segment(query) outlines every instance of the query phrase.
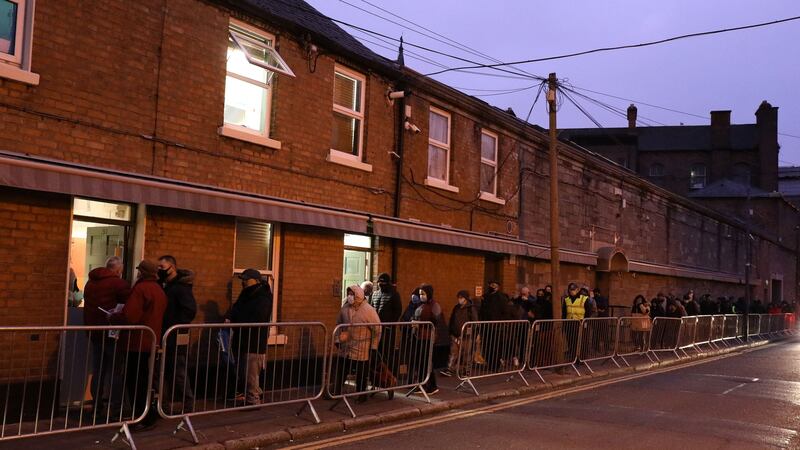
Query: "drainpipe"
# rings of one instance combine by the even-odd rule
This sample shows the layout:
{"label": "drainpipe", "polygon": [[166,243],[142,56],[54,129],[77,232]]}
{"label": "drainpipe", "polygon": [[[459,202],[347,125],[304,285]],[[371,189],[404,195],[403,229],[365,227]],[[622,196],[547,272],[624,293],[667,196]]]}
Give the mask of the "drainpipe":
{"label": "drainpipe", "polygon": [[[406,102],[405,95],[397,100],[398,105],[397,120],[397,134],[395,154],[396,162],[393,217],[400,218],[401,210],[401,192],[403,168],[404,156],[405,124],[406,118]],[[391,266],[392,282],[397,283],[398,263],[398,257],[397,252],[398,250],[397,239],[392,239],[392,255]],[[397,91],[404,91],[404,85],[401,83],[398,87]]]}

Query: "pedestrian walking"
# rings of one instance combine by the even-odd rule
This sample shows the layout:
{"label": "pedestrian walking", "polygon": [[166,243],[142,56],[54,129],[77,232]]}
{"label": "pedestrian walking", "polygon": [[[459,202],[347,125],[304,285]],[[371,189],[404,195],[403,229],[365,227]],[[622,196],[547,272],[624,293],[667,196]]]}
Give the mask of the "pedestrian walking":
{"label": "pedestrian walking", "polygon": [[[170,255],[162,255],[158,261],[158,277],[167,298],[167,305],[163,322],[163,334],[174,325],[191,323],[196,315],[197,307],[195,298],[193,294],[193,286],[195,275],[193,271],[178,268],[176,258]],[[169,402],[168,410],[171,415],[175,411],[190,412],[194,411],[194,394],[191,383],[187,383],[188,376],[187,357],[189,332],[178,333],[174,332],[168,336],[164,357],[166,361],[164,379],[167,392],[161,393]]]}
{"label": "pedestrian walking", "polygon": [[457,304],[454,306],[450,316],[449,325],[449,333],[451,337],[450,351],[447,368],[439,372],[444,376],[449,377],[458,374],[459,366],[458,368],[459,355],[461,355],[461,362],[464,367],[470,367],[473,361],[472,348],[472,335],[463,335],[462,330],[465,323],[478,321],[478,313],[473,303],[469,297],[469,292],[463,289],[457,293]]}
{"label": "pedestrian walking", "polygon": [[[117,415],[121,411],[123,391],[121,371],[123,363],[119,359],[124,350],[119,343],[119,332],[89,331],[91,350],[92,371],[91,392],[93,403],[93,414],[98,417]],[[92,269],[88,275],[89,279],[84,288],[84,324],[88,326],[104,326],[109,324],[108,315],[103,311],[115,311],[120,304],[124,304],[131,292],[130,284],[122,279],[123,263],[121,257],[113,256],[106,260],[105,266]]]}
{"label": "pedestrian walking", "polygon": [[[260,405],[263,401],[263,391],[259,375],[266,366],[266,353],[269,336],[269,327],[265,326],[232,328],[231,348],[236,358],[236,372],[238,377],[235,388],[235,404],[239,402],[249,405]],[[273,300],[273,294],[271,288],[257,269],[249,268],[242,272],[240,276],[242,289],[233,305],[226,315],[225,323],[255,323],[268,324],[271,320]]]}
{"label": "pedestrian walking", "polygon": [[[167,304],[166,295],[157,281],[158,266],[153,261],[143,260],[137,265],[137,280],[121,311],[110,314],[109,323],[123,325],[144,325],[151,329],[155,337],[156,344],[161,340],[163,320]],[[150,384],[148,363],[153,342],[150,334],[139,331],[132,331],[124,334],[128,354],[126,358],[126,386],[130,404],[133,411],[133,417],[139,417],[144,413],[149,393],[148,387]],[[133,426],[134,432],[152,428],[159,417],[155,407],[151,407],[143,420]]]}

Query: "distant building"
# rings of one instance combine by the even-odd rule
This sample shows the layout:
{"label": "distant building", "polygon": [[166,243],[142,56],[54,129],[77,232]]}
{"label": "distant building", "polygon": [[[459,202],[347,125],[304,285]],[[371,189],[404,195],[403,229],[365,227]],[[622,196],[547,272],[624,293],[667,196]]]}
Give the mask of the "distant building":
{"label": "distant building", "polygon": [[796,206],[800,206],[800,166],[793,166],[791,167],[780,167],[778,170],[778,177],[779,191],[785,198]]}

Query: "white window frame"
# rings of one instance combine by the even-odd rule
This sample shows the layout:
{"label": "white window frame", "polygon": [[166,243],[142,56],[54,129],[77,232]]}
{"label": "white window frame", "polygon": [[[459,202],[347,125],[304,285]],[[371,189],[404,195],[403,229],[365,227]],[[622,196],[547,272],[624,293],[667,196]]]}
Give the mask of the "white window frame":
{"label": "white window frame", "polygon": [[[498,152],[499,142],[499,136],[495,133],[485,129],[481,129],[480,154],[481,170],[483,165],[487,165],[493,167],[493,187],[492,191],[484,191],[480,177],[482,173],[482,169],[479,174],[479,188],[481,193],[489,194],[496,197],[497,193]],[[494,141],[493,160],[485,159],[483,156],[483,136],[485,135],[491,137]]]}
{"label": "white window frame", "polygon": [[361,111],[356,111],[336,104],[332,96],[333,111],[359,120],[360,124],[358,132],[358,154],[354,155],[350,153],[331,148],[327,160],[331,162],[361,170],[372,172],[372,165],[363,162],[364,154],[364,132],[366,125],[365,117],[366,81],[366,76],[360,73],[340,65],[336,64],[334,67],[334,84],[336,75],[339,74],[360,83],[360,95],[359,102]]}
{"label": "white window frame", "polygon": [[[446,168],[444,180],[433,177],[428,172],[427,166],[430,157],[429,148],[426,160],[426,178],[424,182],[425,185],[442,189],[457,193],[460,189],[450,184],[450,162],[452,142],[452,113],[433,106],[429,107],[429,121],[428,144],[446,151]],[[430,113],[434,113],[447,118],[447,143],[444,143],[431,137],[430,130]]]}
{"label": "white window frame", "polygon": [[[708,169],[706,165],[702,163],[697,163],[690,166],[690,189],[701,189],[707,186]],[[703,171],[702,175],[694,175],[693,173],[695,167],[702,167]],[[695,182],[695,178],[702,178],[702,183]]]}
{"label": "white window frame", "polygon": [[4,78],[31,85],[39,85],[40,78],[38,74],[31,72],[32,41],[33,33],[35,4],[35,0],[8,0],[11,2],[17,4],[17,17],[15,41],[15,50],[13,54],[0,53],[0,78]]}
{"label": "white window frame", "polygon": [[[274,35],[232,18],[229,24],[228,38],[243,52],[248,62],[265,70],[294,77],[295,75],[275,49],[274,46],[276,39]],[[277,149],[281,149],[281,142],[270,137],[270,130],[272,119],[271,111],[273,90],[270,82],[264,83],[227,71],[226,66],[226,75],[241,81],[252,84],[266,90],[264,106],[263,132],[255,130],[242,126],[225,122],[223,116],[223,124],[218,130],[219,134],[225,136]],[[261,46],[282,64],[285,69],[267,65],[251,57],[242,47],[242,40]],[[263,43],[249,38],[231,27],[235,26],[254,34],[272,43],[272,46],[267,46]]]}

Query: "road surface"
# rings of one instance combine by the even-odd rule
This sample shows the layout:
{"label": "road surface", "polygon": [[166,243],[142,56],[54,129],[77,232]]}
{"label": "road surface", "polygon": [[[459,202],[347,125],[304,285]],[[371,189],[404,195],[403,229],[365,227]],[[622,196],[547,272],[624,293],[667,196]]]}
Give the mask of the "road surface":
{"label": "road surface", "polygon": [[462,411],[311,442],[297,442],[294,447],[318,448],[323,447],[356,449],[528,449],[537,448],[602,449],[606,448],[665,449],[737,449],[800,448],[800,341],[795,339],[730,356],[697,362],[691,365],[632,375],[620,382],[606,381],[595,387],[584,386],[469,411]]}

